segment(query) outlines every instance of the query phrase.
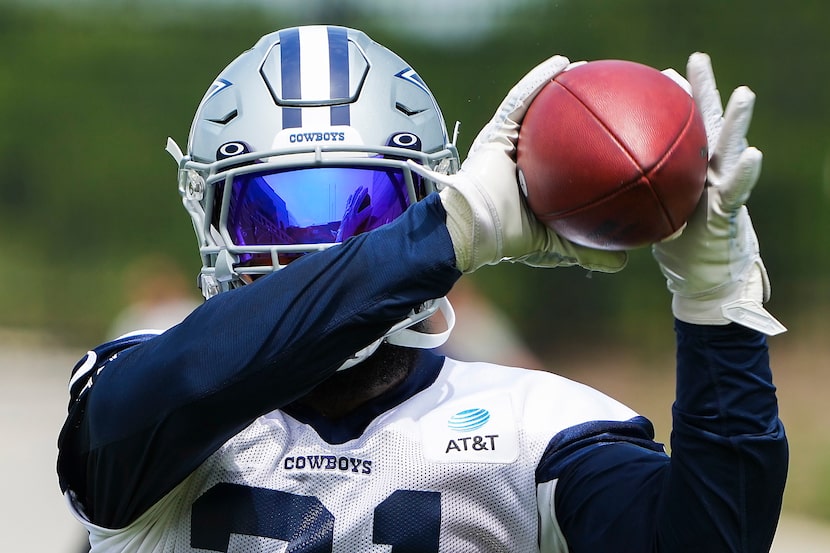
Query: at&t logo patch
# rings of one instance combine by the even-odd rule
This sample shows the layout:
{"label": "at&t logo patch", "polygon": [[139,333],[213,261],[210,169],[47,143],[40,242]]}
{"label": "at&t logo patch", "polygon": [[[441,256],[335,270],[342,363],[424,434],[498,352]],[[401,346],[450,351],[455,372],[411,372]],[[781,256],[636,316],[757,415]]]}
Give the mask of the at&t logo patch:
{"label": "at&t logo patch", "polygon": [[510,399],[506,396],[498,396],[473,397],[448,405],[429,414],[421,422],[423,434],[424,454],[430,460],[440,462],[462,462],[507,463],[514,461],[518,455],[518,437]]}
{"label": "at&t logo patch", "polygon": [[486,409],[476,408],[461,411],[453,415],[448,422],[448,427],[452,430],[456,430],[462,432],[468,432],[476,430],[484,426],[488,421],[491,415]]}

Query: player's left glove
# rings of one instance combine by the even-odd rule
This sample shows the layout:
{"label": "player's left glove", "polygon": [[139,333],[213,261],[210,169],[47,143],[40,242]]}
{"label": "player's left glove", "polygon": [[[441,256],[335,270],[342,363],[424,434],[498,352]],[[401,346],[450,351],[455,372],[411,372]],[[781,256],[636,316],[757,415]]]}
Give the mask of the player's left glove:
{"label": "player's left glove", "polygon": [[492,119],[479,133],[458,173],[450,175],[439,174],[414,163],[410,164],[413,170],[438,183],[442,202],[447,213],[447,224],[456,254],[457,267],[463,272],[471,272],[483,266],[503,261],[520,262],[531,266],[550,267],[579,265],[590,270],[615,273],[625,266],[628,257],[625,252],[601,251],[577,245],[562,238],[538,221],[526,205],[517,181],[516,148],[521,121],[532,100],[542,88],[569,65],[569,60],[561,56],[554,56],[533,69],[514,86],[503,101]]}
{"label": "player's left glove", "polygon": [[760,256],[757,237],[745,205],[760,175],[762,155],[756,148],[748,146],[746,138],[754,106],[755,95],[748,87],[739,87],[732,94],[724,112],[716,85],[709,56],[696,52],[688,59],[687,74],[693,96],[704,119],[710,152],[710,160],[706,187],[697,208],[679,238],[654,245],[653,252],[673,294],[672,311],[679,320],[696,324],[722,325],[734,322],[770,335],[779,334],[787,329],[762,307],[770,295],[770,285],[766,269]]}

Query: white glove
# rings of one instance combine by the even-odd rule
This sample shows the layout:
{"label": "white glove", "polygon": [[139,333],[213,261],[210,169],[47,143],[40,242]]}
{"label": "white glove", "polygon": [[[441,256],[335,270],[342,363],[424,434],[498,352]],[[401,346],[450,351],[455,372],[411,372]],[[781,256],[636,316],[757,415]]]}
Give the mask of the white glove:
{"label": "white glove", "polygon": [[782,333],[787,329],[764,309],[762,304],[769,299],[770,286],[766,270],[760,256],[758,241],[745,204],[760,175],[762,155],[756,148],[748,146],[746,137],[753,111],[755,95],[748,87],[739,87],[733,93],[724,112],[709,58],[706,54],[696,53],[689,57],[687,75],[695,101],[704,119],[707,135],[710,159],[706,187],[699,204],[679,238],[653,245],[653,253],[673,295],[672,309],[676,318],[689,323],[709,325],[723,325],[734,322],[770,335]]}
{"label": "white glove", "polygon": [[569,67],[569,59],[555,55],[532,70],[513,87],[501,104],[492,119],[479,133],[458,173],[450,175],[440,174],[412,162],[410,166],[416,172],[438,183],[441,199],[447,213],[447,225],[454,246],[458,268],[465,273],[503,261],[520,262],[531,266],[548,267],[579,265],[590,270],[613,272],[621,270],[627,262],[627,253],[602,251],[576,245],[562,238],[537,220],[528,209],[517,182],[516,148],[521,120],[535,95],[559,73]]}

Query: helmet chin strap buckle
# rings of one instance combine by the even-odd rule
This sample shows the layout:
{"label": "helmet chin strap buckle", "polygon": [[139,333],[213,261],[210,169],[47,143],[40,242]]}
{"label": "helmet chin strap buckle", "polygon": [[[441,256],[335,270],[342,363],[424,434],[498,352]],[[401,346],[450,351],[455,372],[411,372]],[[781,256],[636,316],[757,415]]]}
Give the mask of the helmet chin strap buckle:
{"label": "helmet chin strap buckle", "polygon": [[237,258],[231,254],[225,249],[221,249],[217,255],[212,274],[201,273],[200,278],[200,288],[206,300],[222,292],[230,290],[233,286],[233,282],[239,279],[239,275],[234,269]]}
{"label": "helmet chin strap buckle", "polygon": [[199,287],[205,300],[207,300],[217,295],[222,291],[220,285],[212,275],[202,273],[199,277]]}

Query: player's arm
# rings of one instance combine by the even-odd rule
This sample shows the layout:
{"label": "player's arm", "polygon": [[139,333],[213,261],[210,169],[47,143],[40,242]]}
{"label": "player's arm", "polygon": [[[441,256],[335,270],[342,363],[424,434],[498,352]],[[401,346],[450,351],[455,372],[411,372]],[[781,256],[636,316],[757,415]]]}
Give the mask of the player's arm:
{"label": "player's arm", "polygon": [[677,395],[673,410],[672,454],[670,461],[621,438],[600,449],[593,444],[590,431],[570,444],[572,454],[558,460],[547,477],[555,481],[555,519],[571,551],[768,551],[780,513],[788,456],[786,436],[777,411],[777,402],[769,364],[766,335],[781,333],[785,329],[762,307],[769,295],[769,281],[759,254],[758,242],[745,204],[760,174],[761,154],[745,142],[755,96],[746,87],[737,88],[723,112],[708,57],[697,53],[690,58],[688,72],[693,94],[706,122],[711,157],[707,187],[696,212],[679,239],[655,245],[654,252],[672,292],[677,338]]}
{"label": "player's arm", "polygon": [[[708,521],[740,551],[768,550],[779,516],[788,460],[787,439],[779,416],[767,350],[767,335],[776,335],[787,330],[763,307],[770,295],[770,283],[746,204],[761,174],[762,152],[748,145],[747,137],[756,95],[747,87],[738,87],[732,94],[724,111],[708,55],[697,53],[690,56],[687,71],[692,93],[705,121],[710,157],[707,184],[702,198],[684,233],[676,240],[655,245],[654,253],[673,296],[672,305],[678,336],[678,391],[675,405],[672,472],[685,475],[682,484],[699,496],[696,505],[699,511],[715,504],[722,516]],[[673,505],[678,520],[683,513],[683,506]],[[701,523],[700,532],[712,527]]]}
{"label": "player's arm", "polygon": [[249,285],[208,300],[179,325],[158,336],[127,348],[108,362],[70,406],[70,416],[61,435],[59,467],[63,487],[74,491],[93,523],[115,528],[129,523],[183,479],[216,449],[257,417],[296,399],[335,371],[344,360],[379,337],[424,301],[445,295],[459,276],[445,222],[445,214],[437,195],[420,202],[390,224],[325,251],[307,255],[284,268]]}
{"label": "player's arm", "polygon": [[540,493],[551,496],[539,498],[546,511],[546,543],[567,542],[570,553],[597,551],[688,552],[709,551],[766,551],[770,546],[778,518],[786,473],[787,449],[783,428],[778,418],[775,388],[772,384],[765,335],[738,325],[716,326],[691,325],[678,320],[676,329],[678,346],[677,387],[670,459],[654,441],[650,425],[642,419],[623,424],[595,422],[572,428],[554,438],[539,470]]}

